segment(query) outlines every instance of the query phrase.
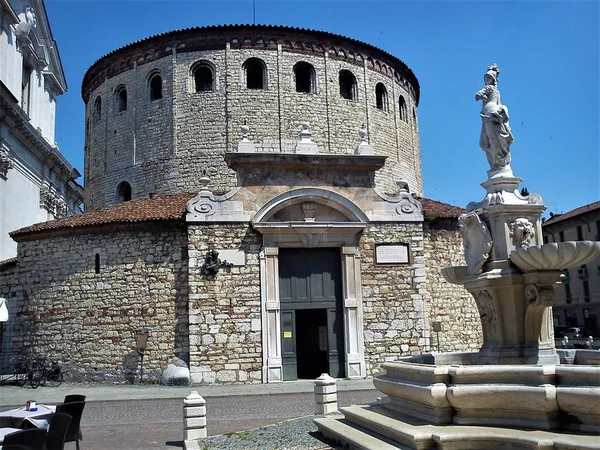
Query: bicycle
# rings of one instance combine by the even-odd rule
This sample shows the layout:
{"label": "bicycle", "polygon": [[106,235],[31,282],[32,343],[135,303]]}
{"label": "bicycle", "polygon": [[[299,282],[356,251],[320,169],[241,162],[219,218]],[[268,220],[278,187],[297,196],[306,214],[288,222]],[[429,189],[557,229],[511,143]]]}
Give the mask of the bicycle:
{"label": "bicycle", "polygon": [[31,388],[35,389],[40,386],[40,384],[46,385],[48,384],[53,387],[57,387],[61,385],[64,380],[64,374],[62,370],[62,366],[56,361],[52,360],[47,356],[42,359],[38,359],[30,366],[30,370],[28,372],[28,377]]}

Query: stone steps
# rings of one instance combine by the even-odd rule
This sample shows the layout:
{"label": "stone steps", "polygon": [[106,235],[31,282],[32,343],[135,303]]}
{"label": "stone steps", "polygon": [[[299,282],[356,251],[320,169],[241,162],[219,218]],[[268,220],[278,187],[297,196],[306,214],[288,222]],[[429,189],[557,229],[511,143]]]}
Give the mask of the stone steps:
{"label": "stone steps", "polygon": [[526,431],[508,428],[477,426],[443,425],[432,425],[420,422],[413,422],[381,406],[372,406],[353,406],[339,409],[345,417],[314,419],[319,431],[327,437],[351,449],[374,450],[400,449],[405,450],[436,450],[495,449],[506,448],[522,450],[583,450],[600,449],[600,436],[576,435],[543,431]]}
{"label": "stone steps", "polygon": [[348,423],[342,419],[338,418],[319,418],[314,420],[320,432],[326,437],[349,448],[351,450],[411,450],[407,447],[403,447],[398,444],[391,443],[381,436],[378,436],[374,433],[360,429],[353,424]]}

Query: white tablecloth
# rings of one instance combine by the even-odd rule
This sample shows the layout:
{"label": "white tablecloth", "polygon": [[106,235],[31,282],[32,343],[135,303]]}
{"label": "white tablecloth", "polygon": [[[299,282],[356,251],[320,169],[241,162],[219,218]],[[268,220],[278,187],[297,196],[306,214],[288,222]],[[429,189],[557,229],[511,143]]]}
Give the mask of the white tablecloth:
{"label": "white tablecloth", "polygon": [[56,408],[55,406],[50,406],[41,404],[37,404],[37,411],[27,411],[24,407],[16,409],[0,412],[0,426],[15,428],[20,428],[24,420],[28,420],[38,427],[47,428],[47,421],[51,415],[55,412]]}

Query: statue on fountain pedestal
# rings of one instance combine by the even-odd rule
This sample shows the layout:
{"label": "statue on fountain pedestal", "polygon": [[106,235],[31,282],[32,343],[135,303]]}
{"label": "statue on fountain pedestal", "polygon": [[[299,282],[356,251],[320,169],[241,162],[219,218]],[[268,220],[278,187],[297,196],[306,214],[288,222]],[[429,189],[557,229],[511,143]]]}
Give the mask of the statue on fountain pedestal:
{"label": "statue on fountain pedestal", "polygon": [[508,166],[510,168],[511,155],[510,154],[510,146],[514,140],[509,123],[508,108],[501,103],[500,92],[497,87],[498,83],[499,68],[496,64],[492,64],[484,75],[485,87],[476,93],[475,98],[477,101],[482,100],[483,103],[480,115],[482,119],[482,126],[480,138],[480,146],[485,152],[492,171],[501,170]]}

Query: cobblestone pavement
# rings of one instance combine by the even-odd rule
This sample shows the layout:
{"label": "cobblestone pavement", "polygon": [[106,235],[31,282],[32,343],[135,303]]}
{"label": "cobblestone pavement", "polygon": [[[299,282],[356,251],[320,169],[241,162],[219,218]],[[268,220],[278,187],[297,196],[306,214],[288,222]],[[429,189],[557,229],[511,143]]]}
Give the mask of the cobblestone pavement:
{"label": "cobblestone pavement", "polygon": [[[82,421],[83,442],[81,450],[122,450],[165,449],[181,447],[183,434],[182,399],[155,399],[147,400],[87,402]],[[291,393],[254,396],[250,395],[235,397],[206,397],[207,409],[208,435],[214,435],[245,430],[276,423],[288,419],[309,415],[314,412],[314,395],[310,393]],[[381,393],[376,390],[338,392],[338,399],[341,406],[374,402]],[[65,446],[66,450],[76,447],[72,443]]]}

